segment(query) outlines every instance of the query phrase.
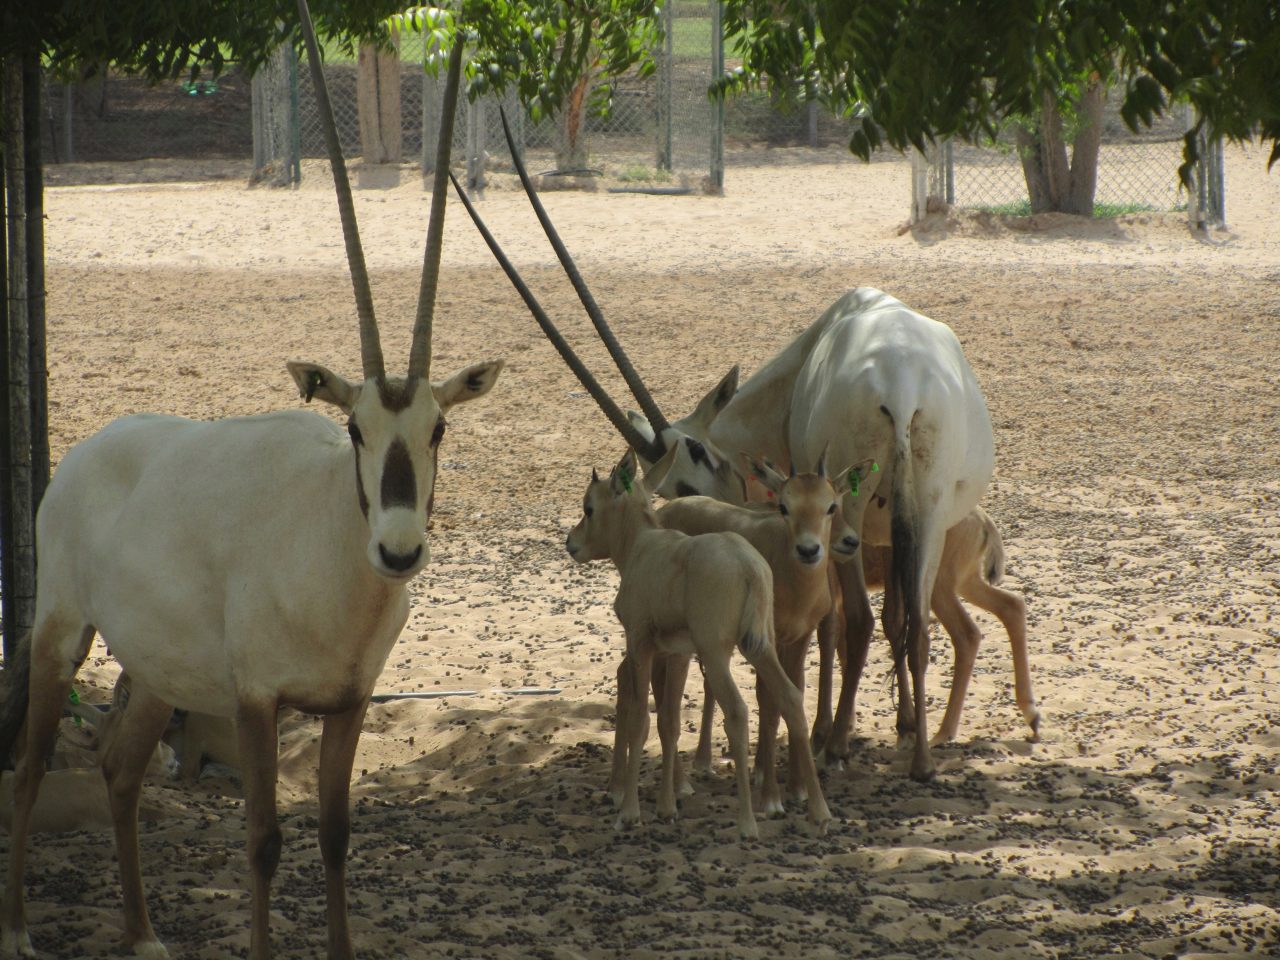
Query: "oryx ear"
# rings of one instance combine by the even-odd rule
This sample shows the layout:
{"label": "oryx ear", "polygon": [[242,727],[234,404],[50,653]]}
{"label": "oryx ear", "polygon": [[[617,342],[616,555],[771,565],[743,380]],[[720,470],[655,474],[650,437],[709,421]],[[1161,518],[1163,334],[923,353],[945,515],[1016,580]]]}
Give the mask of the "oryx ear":
{"label": "oryx ear", "polygon": [[645,440],[652,441],[655,436],[654,431],[648,420],[639,412],[632,410],[628,410],[626,414],[630,423]]}
{"label": "oryx ear", "polygon": [[446,411],[458,403],[475,399],[487,393],[494,385],[498,376],[504,365],[505,360],[492,360],[471,365],[458,372],[442,383],[431,385],[434,396],[442,411]]}
{"label": "oryx ear", "polygon": [[857,467],[855,465],[847,468],[828,480],[829,481],[838,499],[852,492],[852,487],[849,481],[851,472],[857,475]]}
{"label": "oryx ear", "polygon": [[639,473],[636,460],[636,454],[629,448],[610,474],[610,489],[615,496],[629,495],[634,489],[639,480]]}
{"label": "oryx ear", "polygon": [[655,464],[651,466],[645,475],[642,482],[646,493],[650,495],[654,494],[662,484],[676,459],[678,449],[678,445],[672,445]]}
{"label": "oryx ear", "polygon": [[774,494],[778,494],[789,479],[763,458],[753,458],[745,454],[740,454],[740,459],[748,475],[755,478],[762,485]]}
{"label": "oryx ear", "polygon": [[736,394],[739,375],[739,366],[735,365],[716,387],[704,396],[688,419],[706,430],[717,416]]}
{"label": "oryx ear", "polygon": [[286,366],[298,387],[301,395],[308,404],[313,398],[337,406],[346,413],[350,414],[359,395],[360,387],[319,364],[297,361],[288,361]]}

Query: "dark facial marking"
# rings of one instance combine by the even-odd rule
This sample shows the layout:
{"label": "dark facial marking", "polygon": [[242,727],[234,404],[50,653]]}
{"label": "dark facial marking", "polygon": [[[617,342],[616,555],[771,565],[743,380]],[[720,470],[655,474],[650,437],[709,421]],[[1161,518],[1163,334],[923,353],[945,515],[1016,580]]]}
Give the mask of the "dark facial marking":
{"label": "dark facial marking", "polygon": [[363,482],[360,470],[360,445],[352,445],[355,453],[356,477],[356,481],[358,498],[358,502],[363,516],[367,519],[369,512],[369,502],[363,486]]}
{"label": "dark facial marking", "polygon": [[443,438],[446,428],[446,422],[442,416],[437,422],[432,434],[431,443],[433,447],[437,446]]}
{"label": "dark facial marking", "polygon": [[469,375],[466,381],[466,389],[472,392],[477,392],[484,386],[484,377],[478,372]]}
{"label": "dark facial marking", "polygon": [[699,491],[684,481],[678,481],[676,485],[676,497],[699,496]]}
{"label": "dark facial marking", "polygon": [[710,470],[712,467],[711,462],[704,445],[695,439],[686,438],[686,446],[691,459],[694,464],[705,464]]}
{"label": "dark facial marking", "polygon": [[388,450],[384,464],[381,486],[381,505],[384,510],[396,507],[407,507],[411,509],[416,507],[417,493],[415,473],[408,449],[403,440],[397,437]]}
{"label": "dark facial marking", "polygon": [[349,435],[354,445],[358,447],[363,444],[363,439],[362,434],[358,426],[353,419],[348,421],[347,427]]}
{"label": "dark facial marking", "polygon": [[389,381],[381,378],[377,381],[377,386],[380,400],[384,408],[393,413],[401,411],[408,408],[413,400],[419,380],[417,377],[406,380]]}

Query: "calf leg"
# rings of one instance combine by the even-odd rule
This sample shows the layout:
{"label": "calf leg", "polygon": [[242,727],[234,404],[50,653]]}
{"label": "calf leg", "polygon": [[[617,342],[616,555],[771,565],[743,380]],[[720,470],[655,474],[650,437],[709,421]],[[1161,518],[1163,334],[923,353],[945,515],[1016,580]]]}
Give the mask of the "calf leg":
{"label": "calf leg", "polygon": [[704,674],[703,693],[703,706],[700,725],[698,745],[696,751],[693,765],[693,769],[698,772],[710,773],[712,766],[712,737],[716,702],[709,683]]}
{"label": "calf leg", "polygon": [[776,774],[776,746],[779,717],[779,709],[769,685],[765,681],[763,674],[758,673],[756,685],[757,702],[759,714],[758,740],[754,780],[761,787],[760,802],[763,813],[768,817],[782,815],[785,811]]}
{"label": "calf leg", "polygon": [[[626,728],[624,712],[630,701],[631,694],[629,688],[632,676],[632,667],[625,655],[619,665],[616,676],[617,692],[615,715],[615,730],[612,767],[608,787],[608,794],[616,807],[621,807],[623,796],[627,761],[628,735]],[[660,665],[655,664],[655,672],[662,669]]]}
{"label": "calf leg", "polygon": [[144,775],[156,745],[167,727],[174,708],[135,682],[127,705],[103,735],[101,768],[107,785],[114,828],[121,881],[125,925],[123,941],[139,957],[166,958],[170,955],[159,941],[151,925],[142,884],[138,839],[138,806]]}
{"label": "calf leg", "polygon": [[864,580],[861,559],[837,565],[845,617],[845,637],[847,657],[830,738],[822,749],[822,759],[827,764],[841,765],[849,755],[849,739],[853,725],[856,693],[867,658],[874,622]]}
{"label": "calf leg", "polygon": [[[801,694],[802,702],[805,688],[805,668],[810,639],[808,636],[799,642],[779,646],[779,659],[788,678]],[[789,744],[788,759],[788,790],[793,798],[800,800],[807,799],[808,794],[801,752],[793,745]]]}
{"label": "calf leg", "polygon": [[802,693],[788,678],[773,647],[765,646],[763,653],[751,661],[761,681],[766,687],[786,722],[789,736],[789,750],[797,755],[807,794],[809,820],[824,830],[831,817],[822,792],[808,738],[808,727],[804,714]]}
{"label": "calf leg", "polygon": [[703,665],[707,680],[724,715],[724,723],[735,768],[738,794],[738,827],[740,836],[745,839],[758,839],[759,832],[752,809],[748,751],[749,736],[746,705],[731,674],[727,654],[716,656],[703,655]]}
{"label": "calf leg", "polygon": [[963,708],[981,639],[981,632],[962,606],[952,588],[943,589],[940,585],[934,589],[933,610],[951,638],[955,654],[953,676],[945,715],[932,742],[936,745],[953,741],[956,737]]}
{"label": "calf leg", "polygon": [[277,820],[276,791],[278,754],[277,703],[241,701],[237,716],[237,729],[242,767],[247,825],[247,849],[251,874],[252,912],[249,960],[268,960],[270,953],[269,916],[270,885],[279,862],[282,840]]}
{"label": "calf leg", "polygon": [[1017,704],[1032,732],[1028,739],[1033,742],[1039,742],[1041,714],[1033,693],[1028,658],[1026,628],[1026,612],[1024,598],[974,577],[970,582],[963,585],[961,593],[964,598],[995,615],[1004,626],[1009,636],[1015,676],[1015,695]]}
{"label": "calf leg", "polygon": [[829,564],[830,595],[834,598],[830,611],[821,620],[817,630],[819,653],[819,675],[818,702],[811,738],[812,750],[819,754],[830,737],[833,725],[833,708],[832,701],[834,669],[837,657],[837,650],[846,627],[842,604],[840,599],[841,587],[835,564]]}
{"label": "calf leg", "polygon": [[621,805],[615,826],[620,829],[639,822],[638,783],[644,747],[649,732],[648,699],[647,693],[652,672],[653,646],[647,642],[636,642],[628,637],[628,652],[624,664],[629,666],[630,675],[625,684],[619,684],[619,717],[626,726],[626,767]]}
{"label": "calf leg", "polygon": [[[26,695],[25,745],[15,770],[9,859],[3,907],[0,911],[0,951],[6,956],[35,957],[26,926],[24,896],[26,842],[33,809],[57,735],[57,726],[75,674],[87,653],[95,631],[91,626],[68,626],[51,616],[39,621],[31,636],[19,640],[21,647],[15,657],[30,657],[30,675]],[[10,696],[23,696],[23,691],[11,690]]]}
{"label": "calf leg", "polygon": [[[686,786],[678,755],[678,744],[680,733],[680,710],[684,687],[689,669],[690,657],[677,654],[656,657],[654,676],[658,731],[662,749],[662,768],[657,807],[659,818],[672,820],[677,816],[676,797],[677,789]],[[655,669],[660,662],[662,669]]]}
{"label": "calf leg", "polygon": [[368,702],[363,698],[358,705],[346,712],[325,716],[322,735],[319,770],[319,797],[320,803],[319,834],[326,881],[326,911],[328,923],[328,960],[351,960],[354,956],[349,930],[345,874],[350,832],[349,790],[353,763]]}

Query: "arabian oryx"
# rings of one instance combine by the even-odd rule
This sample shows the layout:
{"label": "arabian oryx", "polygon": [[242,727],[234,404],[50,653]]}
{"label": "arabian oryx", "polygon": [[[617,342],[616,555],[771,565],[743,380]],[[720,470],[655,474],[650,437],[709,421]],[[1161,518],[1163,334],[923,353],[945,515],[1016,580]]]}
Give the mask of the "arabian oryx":
{"label": "arabian oryx", "polygon": [[[617,743],[626,748],[618,826],[639,821],[638,782],[641,757],[649,729],[648,692],[655,657],[680,660],[666,668],[668,683],[659,699],[659,711],[679,703],[690,656],[698,655],[710,690],[723,710],[738,783],[738,830],[743,839],[759,837],[751,802],[747,709],[729,667],[735,646],[756,669],[759,681],[785,719],[801,770],[810,821],[824,830],[830,818],[810,749],[801,693],[788,678],[778,658],[773,632],[773,576],[764,558],[738,533],[715,532],[692,536],[660,526],[650,503],[650,485],[657,484],[673,457],[663,458],[643,481],[638,477],[634,452],[628,451],[606,480],[594,474],[583,501],[583,517],[568,535],[566,547],[577,562],[610,558],[621,576],[613,608],[626,633],[626,655],[619,670]],[[676,816],[675,792],[679,723],[661,724],[663,762],[657,812],[666,819]]]}
{"label": "arabian oryx", "polygon": [[422,287],[407,376],[388,376],[384,367],[347,176],[338,145],[305,0],[298,1],[329,149],[360,321],[363,380],[352,382],[312,362],[288,364],[302,395],[338,406],[348,417],[345,431],[326,417],[298,410],[204,423],[147,414],[118,420],[67,453],[52,481],[38,514],[39,573],[35,624],[21,651],[30,675],[7,699],[0,749],[7,757],[25,706],[25,745],[16,772],[15,806],[2,922],[4,951],[34,956],[24,917],[23,880],[28,818],[70,684],[97,631],[133,679],[133,693],[103,767],[110,794],[123,891],[125,943],[141,957],[166,957],[147,914],[140,875],[136,815],[143,769],[175,705],[235,717],[243,774],[252,898],[250,957],[269,957],[269,887],[280,857],[281,835],[276,818],[277,710],[286,705],[324,716],[319,775],[319,837],[325,873],[329,958],[351,958],[345,882],[350,770],[372,688],[408,616],[407,584],[428,562],[426,531],[447,410],[488,392],[502,368],[499,360],[472,365],[441,383],[430,382],[431,324],[441,248],[448,154],[464,44],[456,42],[450,60]]}
{"label": "arabian oryx", "polygon": [[[913,778],[927,780],[935,773],[926,728],[925,670],[928,662],[929,601],[946,532],[978,503],[992,476],[994,439],[985,400],[956,336],[948,326],[923,316],[878,289],[860,288],[847,293],[738,389],[736,367],[683,419],[668,423],[617,342],[532,187],[508,131],[508,145],[530,201],[592,321],[642,408],[623,430],[607,407],[606,413],[631,444],[648,466],[676,447],[676,459],[658,492],[667,497],[700,494],[736,503],[744,499],[743,484],[731,468],[731,453],[760,454],[778,464],[810,469],[825,448],[834,463],[876,462],[881,468],[862,477],[857,495],[844,499],[846,521],[869,544],[893,544],[893,565],[886,594],[899,690],[898,726],[901,737],[917,731],[910,769]],[[832,731],[820,737],[826,757],[839,763],[847,754],[855,697],[873,629],[872,614],[859,562],[839,567],[849,656]],[[493,252],[557,349],[599,403],[603,392],[583,378],[585,371],[533,306],[529,292],[469,204],[465,204]],[[904,683],[908,665],[913,683]]]}

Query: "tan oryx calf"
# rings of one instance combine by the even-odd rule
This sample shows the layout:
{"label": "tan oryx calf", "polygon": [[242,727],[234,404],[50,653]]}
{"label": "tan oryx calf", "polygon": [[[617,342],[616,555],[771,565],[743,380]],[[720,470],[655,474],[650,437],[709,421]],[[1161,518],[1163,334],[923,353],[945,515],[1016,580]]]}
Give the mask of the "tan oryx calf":
{"label": "tan oryx calf", "polygon": [[34,627],[4,672],[13,683],[0,715],[0,755],[7,756],[25,724],[25,747],[17,764],[6,889],[0,919],[0,952],[33,956],[24,913],[24,867],[29,819],[68,690],[97,632],[136,683],[102,763],[111,801],[123,897],[125,944],[141,957],[168,957],[149,920],[140,873],[137,813],[143,771],[176,706],[235,718],[243,776],[252,913],[249,957],[269,958],[270,887],[283,846],[276,806],[278,708],[289,705],[324,717],[319,764],[319,837],[325,877],[329,959],[352,958],[344,873],[350,828],[349,789],[352,764],[373,685],[409,615],[408,583],[430,559],[426,535],[446,414],[455,405],[485,395],[500,373],[500,360],[473,364],[440,383],[430,381],[432,319],[441,253],[448,159],[464,44],[459,38],[451,51],[419,302],[406,376],[387,375],[348,183],[304,0],[298,3],[330,155],[359,319],[363,378],[352,382],[313,362],[287,365],[302,395],[336,406],[346,417],[345,430],[330,418],[299,410],[205,422],[145,414],[116,421],[71,450],[58,467],[39,510],[36,527],[40,555]]}
{"label": "tan oryx calf", "polygon": [[[793,744],[802,744],[800,762],[807,794],[810,821],[824,829],[831,817],[823,796],[808,743],[802,696],[786,676],[773,645],[772,575],[761,555],[736,533],[715,533],[693,536],[662,528],[655,517],[645,484],[638,477],[635,454],[629,451],[604,481],[594,474],[583,501],[584,516],[567,537],[567,550],[579,562],[609,558],[622,578],[613,607],[626,633],[627,650],[618,693],[618,724],[623,728],[627,762],[618,826],[639,821],[638,780],[644,744],[649,731],[648,690],[655,656],[671,655],[699,657],[714,697],[722,707],[739,789],[738,829],[744,839],[759,836],[750,798],[747,709],[729,668],[735,645],[751,663],[784,716]],[[676,742],[665,737],[657,813],[666,819],[676,816]],[[653,467],[649,481],[656,485],[669,465],[669,459]]]}
{"label": "tan oryx calf", "polygon": [[[989,515],[980,507],[973,508],[962,521],[948,530],[931,598],[931,608],[951,637],[955,653],[954,672],[945,715],[932,741],[935,745],[955,740],[982,633],[960,603],[960,597],[993,614],[1003,623],[1011,644],[1016,702],[1031,731],[1030,741],[1038,741],[1041,716],[1032,689],[1027,647],[1025,602],[1020,595],[998,587],[1004,575],[1004,550],[1000,533]],[[863,545],[863,567],[868,588],[883,588],[892,568],[891,547]]]}
{"label": "tan oryx calf", "polygon": [[[855,557],[859,538],[844,522],[839,503],[849,488],[846,484],[847,469],[829,480],[821,457],[815,471],[785,476],[766,462],[742,457],[747,470],[772,494],[772,501],[752,507],[732,505],[706,497],[694,496],[673,499],[656,512],[660,525],[691,535],[727,531],[739,534],[761,554],[771,569],[774,587],[773,626],[779,660],[792,683],[803,693],[809,640],[821,619],[829,613],[832,603],[829,564],[833,556]],[[784,810],[775,770],[778,708],[767,685],[756,682],[760,719],[755,779],[761,784],[761,804],[767,816]],[[711,768],[711,733],[716,701],[706,692],[695,769]],[[790,740],[788,788],[802,798],[804,789],[802,758],[810,746]],[[653,682],[661,725],[667,709],[678,715],[680,695],[672,698],[661,660]]]}

